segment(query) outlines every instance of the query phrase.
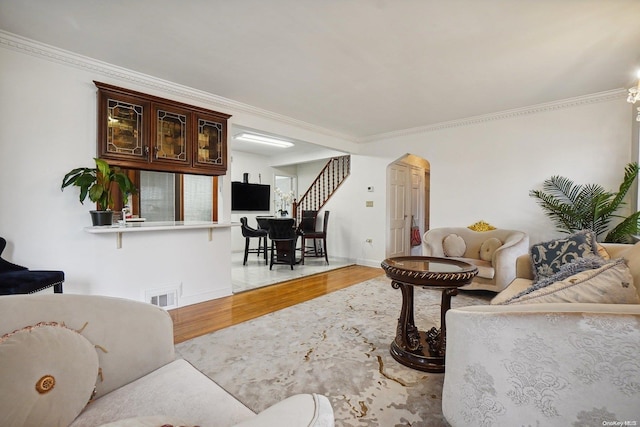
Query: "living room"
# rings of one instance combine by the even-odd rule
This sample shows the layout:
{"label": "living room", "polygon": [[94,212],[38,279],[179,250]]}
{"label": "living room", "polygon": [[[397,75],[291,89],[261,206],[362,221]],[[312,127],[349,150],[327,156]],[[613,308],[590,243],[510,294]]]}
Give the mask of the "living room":
{"label": "living room", "polygon": [[[596,182],[613,189],[622,177],[624,165],[637,158],[637,129],[632,106],[625,101],[626,87],[632,85],[637,58],[624,49],[638,41],[635,25],[627,25],[635,4],[622,1],[623,8],[611,8],[608,24],[618,35],[616,49],[582,46],[584,63],[573,58],[571,64],[583,64],[569,75],[566,70],[540,69],[538,80],[515,78],[520,90],[525,86],[558,88],[554,99],[528,105],[501,103],[501,109],[452,120],[355,138],[210,94],[2,31],[2,109],[6,122],[2,127],[2,227],[10,244],[5,255],[34,267],[63,269],[67,274],[65,289],[69,292],[113,295],[141,300],[147,290],[179,285],[184,305],[230,294],[231,290],[230,256],[230,229],[215,229],[210,243],[205,232],[166,233],[156,236],[126,235],[119,250],[114,237],[90,235],[83,230],[88,224],[88,205],[80,205],[72,192],[60,193],[59,186],[64,173],[74,167],[89,165],[95,155],[96,107],[94,79],[232,114],[232,123],[350,153],[353,173],[327,205],[333,220],[328,249],[336,256],[377,267],[386,254],[386,167],[408,153],[426,159],[431,166],[429,227],[471,224],[482,219],[501,228],[523,229],[535,243],[556,236],[549,222],[527,193],[551,175],[562,174],[580,182]],[[625,66],[605,66],[613,84],[591,85],[598,90],[578,95],[563,88],[594,73],[604,60],[624,62]],[[474,82],[472,92],[451,87],[446,99],[461,108],[466,98],[491,99],[494,95],[479,90]],[[230,180],[240,180],[244,171],[231,163],[228,175],[221,180],[221,200],[228,200]],[[511,63],[526,61],[525,46],[517,46],[500,56]],[[569,28],[566,37],[579,35],[605,41],[608,31],[592,35],[593,30]],[[558,36],[540,36],[540,46],[560,46]],[[232,219],[228,203],[221,208],[220,222]],[[465,81],[485,71],[465,69]],[[10,25],[4,18],[2,28],[20,28],[17,21]],[[563,48],[579,49],[563,39]],[[609,59],[613,50],[619,56]],[[568,10],[565,4],[557,12]]]}
{"label": "living room", "polygon": [[[596,183],[615,191],[622,178],[625,165],[639,160],[639,125],[636,107],[626,101],[628,88],[637,85],[640,3],[631,0],[574,2],[548,0],[517,5],[498,0],[416,4],[354,1],[325,6],[294,2],[225,2],[207,6],[236,17],[245,12],[246,24],[234,34],[226,16],[209,28],[215,40],[245,42],[221,53],[212,45],[206,47],[244,81],[210,78],[221,63],[193,60],[191,65],[164,60],[153,37],[138,33],[139,49],[114,35],[113,45],[100,24],[116,26],[120,17],[127,22],[145,10],[160,14],[156,3],[149,0],[108,6],[102,2],[61,2],[0,0],[0,178],[0,230],[9,243],[2,257],[34,269],[64,270],[66,294],[117,296],[128,300],[145,301],[150,291],[178,289],[180,307],[232,295],[232,252],[241,250],[236,230],[231,225],[240,216],[230,210],[231,181],[240,181],[247,172],[271,185],[276,174],[304,176],[317,169],[321,158],[291,157],[284,161],[234,151],[231,131],[228,173],[219,179],[219,221],[223,226],[214,229],[124,234],[120,240],[113,234],[88,234],[90,203],[80,204],[72,191],[60,191],[61,178],[73,167],[90,166],[96,154],[96,81],[229,114],[230,129],[252,129],[351,155],[351,174],[324,209],[332,211],[328,248],[333,257],[376,268],[388,256],[388,167],[409,154],[426,161],[430,169],[428,228],[469,225],[483,219],[496,227],[524,231],[532,244],[560,236],[529,192],[550,176],[563,175],[581,183]],[[268,75],[268,66],[248,61],[257,49],[271,52],[274,76]],[[191,46],[184,31],[161,40],[169,45]],[[205,15],[183,6],[166,20]],[[267,90],[278,77],[290,80],[296,91],[283,83],[276,94]],[[638,191],[634,188],[622,215],[638,207]],[[262,68],[262,74],[242,74],[245,68]],[[325,75],[342,86],[325,86]],[[344,34],[355,36],[342,50]],[[148,69],[134,60],[147,59]],[[396,78],[385,80],[390,69]],[[172,28],[191,28],[183,23]]]}

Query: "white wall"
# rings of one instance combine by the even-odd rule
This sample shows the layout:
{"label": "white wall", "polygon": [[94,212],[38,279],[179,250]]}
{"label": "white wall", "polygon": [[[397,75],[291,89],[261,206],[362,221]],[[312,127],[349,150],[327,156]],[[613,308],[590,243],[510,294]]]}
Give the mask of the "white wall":
{"label": "white wall", "polygon": [[[94,235],[82,229],[91,224],[88,212],[92,207],[89,201],[81,206],[76,189],[70,188],[61,193],[60,186],[64,174],[75,167],[92,165],[96,150],[96,95],[95,80],[231,114],[230,124],[260,125],[274,132],[302,139],[321,141],[327,144],[350,145],[332,136],[252,114],[249,108],[239,111],[232,102],[216,102],[219,98],[164,81],[16,38],[0,44],[0,118],[0,234],[10,242],[2,257],[35,269],[61,269],[66,273],[65,293],[103,294],[142,300],[146,291],[176,286],[181,289],[180,306],[231,294],[231,228],[215,229],[209,242],[207,230],[131,233],[123,234],[122,249],[116,249],[116,235]],[[231,162],[229,174],[220,181],[220,222],[231,222],[230,183],[232,179],[242,180],[242,172],[256,173],[255,159],[253,164],[236,168]],[[273,172],[266,171],[262,182],[273,183]]]}
{"label": "white wall", "polygon": [[[447,226],[466,226],[482,219],[498,227],[518,229],[529,233],[532,243],[558,237],[551,222],[529,195],[529,190],[539,188],[544,180],[553,175],[568,176],[577,183],[597,183],[615,192],[623,178],[624,166],[631,161],[632,127],[629,111],[630,107],[622,96],[605,96],[580,103],[568,102],[561,107],[533,108],[529,112],[463,126],[409,133],[368,143],[361,149],[362,155],[352,156],[352,176],[349,180],[350,200],[344,206],[357,220],[352,223],[353,235],[349,247],[360,253],[361,262],[370,264],[384,259],[385,213],[385,170],[387,165],[408,152],[427,159],[431,166],[431,228]],[[363,195],[375,201],[374,208],[364,208]],[[369,185],[375,186],[375,193],[364,193]],[[366,237],[374,238],[371,247],[364,243]]]}

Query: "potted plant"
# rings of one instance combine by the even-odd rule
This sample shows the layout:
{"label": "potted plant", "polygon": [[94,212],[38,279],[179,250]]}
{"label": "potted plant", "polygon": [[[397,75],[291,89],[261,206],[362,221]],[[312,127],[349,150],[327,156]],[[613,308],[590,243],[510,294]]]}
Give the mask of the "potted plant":
{"label": "potted plant", "polygon": [[76,168],[67,173],[62,181],[61,190],[69,186],[74,186],[79,187],[79,199],[82,205],[87,195],[91,201],[97,203],[97,209],[90,212],[94,226],[99,225],[111,225],[113,218],[114,196],[114,191],[120,191],[122,195],[123,204],[127,205],[129,194],[135,194],[137,191],[136,187],[126,174],[120,168],[116,167],[111,168],[107,162],[101,159],[95,158],[96,168]]}
{"label": "potted plant", "polygon": [[637,162],[626,164],[623,181],[619,187],[618,192],[607,191],[600,185],[596,184],[578,185],[568,178],[556,175],[544,181],[542,190],[531,190],[529,194],[535,198],[546,214],[554,223],[558,231],[570,233],[586,229],[592,230],[599,238],[602,234],[607,233],[602,241],[609,243],[629,243],[633,241],[632,236],[637,234],[640,230],[640,210],[626,217],[616,213],[623,204],[625,196],[640,172],[640,167]]}

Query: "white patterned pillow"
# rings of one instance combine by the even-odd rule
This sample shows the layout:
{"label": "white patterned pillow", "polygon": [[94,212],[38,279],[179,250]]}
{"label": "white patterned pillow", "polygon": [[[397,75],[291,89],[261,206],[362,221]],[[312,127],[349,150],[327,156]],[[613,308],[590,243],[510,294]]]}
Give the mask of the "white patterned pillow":
{"label": "white patterned pillow", "polygon": [[544,287],[508,300],[498,304],[560,303],[600,303],[623,304],[635,304],[640,303],[630,270],[622,258],[608,263],[599,268],[586,270]]}
{"label": "white patterned pillow", "polygon": [[466,244],[463,238],[456,234],[448,234],[443,240],[443,252],[446,257],[462,257],[466,250]]}

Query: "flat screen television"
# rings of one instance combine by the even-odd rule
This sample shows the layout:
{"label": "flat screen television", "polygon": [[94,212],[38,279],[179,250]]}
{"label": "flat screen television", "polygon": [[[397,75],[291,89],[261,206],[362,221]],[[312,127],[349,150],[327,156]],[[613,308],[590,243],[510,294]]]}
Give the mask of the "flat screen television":
{"label": "flat screen television", "polygon": [[255,184],[240,182],[231,182],[231,211],[270,211],[270,185]]}

